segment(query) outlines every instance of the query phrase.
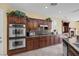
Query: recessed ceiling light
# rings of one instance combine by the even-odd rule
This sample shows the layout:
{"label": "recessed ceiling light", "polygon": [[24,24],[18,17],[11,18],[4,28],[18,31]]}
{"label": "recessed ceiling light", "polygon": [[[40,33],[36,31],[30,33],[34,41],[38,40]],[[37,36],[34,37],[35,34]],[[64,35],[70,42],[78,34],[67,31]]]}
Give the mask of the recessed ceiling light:
{"label": "recessed ceiling light", "polygon": [[48,8],[46,5],[45,8]]}

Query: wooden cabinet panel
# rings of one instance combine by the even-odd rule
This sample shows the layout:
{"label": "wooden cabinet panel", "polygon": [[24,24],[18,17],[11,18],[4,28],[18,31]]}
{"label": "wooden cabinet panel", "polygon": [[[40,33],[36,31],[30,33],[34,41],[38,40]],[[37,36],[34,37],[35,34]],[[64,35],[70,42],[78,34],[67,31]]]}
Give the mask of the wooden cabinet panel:
{"label": "wooden cabinet panel", "polygon": [[62,27],[63,33],[68,33],[69,31],[69,22],[63,22],[62,20],[62,24],[63,28]]}
{"label": "wooden cabinet panel", "polygon": [[38,49],[39,47],[39,40],[40,38],[39,37],[37,38],[38,37],[34,38],[33,43],[33,47],[34,49]]}
{"label": "wooden cabinet panel", "polygon": [[7,16],[8,22],[10,24],[26,24],[26,18],[22,17],[11,16]]}
{"label": "wooden cabinet panel", "polygon": [[27,39],[27,44],[26,47],[27,45],[27,50],[32,50],[33,48],[33,40],[34,39],[31,38]]}
{"label": "wooden cabinet panel", "polygon": [[39,24],[37,20],[35,19],[33,19],[29,18],[28,23],[27,27],[28,25],[28,29],[33,30],[37,29]]}
{"label": "wooden cabinet panel", "polygon": [[7,19],[9,24],[14,24],[15,22],[15,18],[13,17],[8,16]]}
{"label": "wooden cabinet panel", "polygon": [[28,18],[28,28],[32,29],[30,30],[36,29],[40,26],[38,25],[48,25],[48,29],[51,29],[51,26],[52,22],[40,19],[30,18]]}
{"label": "wooden cabinet panel", "polygon": [[44,37],[40,37],[40,47],[45,47],[46,45],[46,38]]}
{"label": "wooden cabinet panel", "polygon": [[52,37],[48,36],[46,38],[46,46],[49,46],[51,43],[51,38]]}
{"label": "wooden cabinet panel", "polygon": [[22,18],[24,17],[20,18],[22,17],[19,18],[19,23],[22,24],[26,24],[26,18]]}
{"label": "wooden cabinet panel", "polygon": [[25,52],[26,50],[26,48],[20,48],[18,49],[12,50],[8,50],[7,53],[9,56],[19,53]]}

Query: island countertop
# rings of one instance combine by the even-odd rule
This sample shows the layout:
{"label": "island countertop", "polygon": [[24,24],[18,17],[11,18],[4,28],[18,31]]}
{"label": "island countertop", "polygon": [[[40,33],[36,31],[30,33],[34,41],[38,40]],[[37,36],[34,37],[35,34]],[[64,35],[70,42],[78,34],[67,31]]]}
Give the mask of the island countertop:
{"label": "island countertop", "polygon": [[77,38],[75,37],[71,37],[73,38],[67,38],[63,39],[64,41],[70,45],[79,53],[79,47],[78,47],[74,44],[79,44],[79,42],[77,42]]}

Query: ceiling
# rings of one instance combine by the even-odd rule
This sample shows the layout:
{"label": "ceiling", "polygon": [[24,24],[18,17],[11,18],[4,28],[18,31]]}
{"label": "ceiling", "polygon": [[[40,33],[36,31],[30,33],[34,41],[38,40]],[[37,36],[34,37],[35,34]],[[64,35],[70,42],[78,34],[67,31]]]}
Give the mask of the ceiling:
{"label": "ceiling", "polygon": [[76,21],[79,20],[79,3],[59,3],[56,5],[52,5],[49,3],[11,3],[12,4],[10,4],[12,8],[13,6],[13,8],[25,11],[27,11],[27,10],[35,12],[49,17],[50,16],[51,17],[55,16],[56,17],[61,17],[71,19]]}

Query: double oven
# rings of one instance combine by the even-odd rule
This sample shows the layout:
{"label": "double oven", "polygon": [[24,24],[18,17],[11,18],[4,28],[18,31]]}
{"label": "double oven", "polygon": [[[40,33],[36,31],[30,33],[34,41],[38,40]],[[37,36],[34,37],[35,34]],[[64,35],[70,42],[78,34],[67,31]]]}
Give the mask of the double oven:
{"label": "double oven", "polygon": [[18,48],[22,48],[26,47],[26,42],[25,44],[26,40],[26,28],[25,24],[9,24],[9,50],[18,49]]}

